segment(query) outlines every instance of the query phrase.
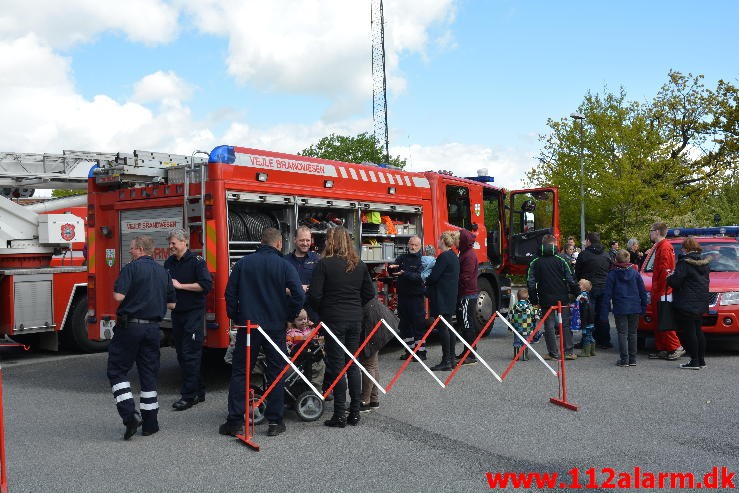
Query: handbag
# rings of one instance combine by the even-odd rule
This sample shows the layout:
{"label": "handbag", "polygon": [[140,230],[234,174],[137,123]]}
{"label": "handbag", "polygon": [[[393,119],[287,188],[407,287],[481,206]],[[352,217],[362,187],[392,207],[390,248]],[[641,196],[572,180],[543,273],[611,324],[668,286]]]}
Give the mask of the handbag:
{"label": "handbag", "polygon": [[658,330],[662,332],[675,330],[675,324],[673,307],[671,299],[668,299],[668,296],[665,292],[665,295],[661,296],[658,303]]}

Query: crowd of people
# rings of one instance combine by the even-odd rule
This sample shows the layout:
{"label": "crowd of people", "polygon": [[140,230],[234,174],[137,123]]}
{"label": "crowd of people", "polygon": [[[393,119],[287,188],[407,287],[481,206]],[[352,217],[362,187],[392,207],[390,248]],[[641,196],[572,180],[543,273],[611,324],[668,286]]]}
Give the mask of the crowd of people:
{"label": "crowd of people", "polygon": [[[428,359],[424,337],[432,320],[441,315],[448,322],[456,313],[458,331],[469,346],[479,333],[476,313],[478,264],[474,232],[464,229],[441,233],[437,245],[424,248],[418,235],[410,238],[405,252],[386,267],[397,291],[397,316],[379,301],[368,266],[360,259],[348,229],[340,226],[329,229],[321,256],[312,250],[311,230],[300,226],[293,234],[294,250],[283,257],[283,235],[275,228],[265,228],[259,249],[234,264],[225,291],[227,315],[237,327],[228,396],[228,415],[218,433],[234,436],[243,433],[246,405],[245,387],[247,352],[245,323],[259,324],[272,342],[259,331],[251,331],[250,362],[253,368],[261,351],[266,357],[265,379],[273,383],[285,364],[280,353],[288,354],[288,341],[311,331],[312,323],[320,320],[331,328],[332,337],[325,336],[325,364],[313,373],[314,383],[325,391],[333,384],[333,415],[324,424],[335,429],[359,425],[362,413],[380,407],[375,383],[352,363],[342,378],[338,378],[349,359],[345,351],[354,353],[381,319],[398,328],[406,347],[421,361]],[[162,267],[152,259],[153,240],[145,236],[133,238],[129,247],[133,261],[125,266],[115,284],[114,298],[119,301],[117,328],[109,348],[108,375],[127,441],[142,427],[143,436],[158,432],[156,379],[159,367],[159,321],[172,309],[173,335],[182,376],[181,397],[171,407],[181,412],[206,399],[200,368],[205,297],[213,282],[203,260],[189,251],[189,234],[178,228],[169,233],[170,257]],[[513,335],[514,358],[528,359],[528,350],[520,351],[527,337],[538,343],[540,334],[531,335],[541,314],[562,304],[561,331],[557,317],[548,315],[544,323],[545,359],[576,359],[573,329],[582,331],[580,356],[595,356],[595,348],[612,349],[609,312],[613,312],[618,336],[619,367],[636,366],[636,325],[650,301],[637,267],[645,259],[635,238],[628,241],[625,251],[612,241],[606,251],[597,233],[590,232],[581,251],[570,236],[560,252],[555,236],[545,234],[538,254],[529,265],[526,288],[520,289],[509,317],[519,335]],[[675,299],[677,330],[655,331],[657,351],[648,357],[676,360],[688,351],[691,359],[681,367],[696,370],[705,366],[705,340],[699,323],[708,303],[708,262],[700,257],[700,245],[690,237],[683,244],[683,254],[676,264],[672,246],[665,241],[667,226],[656,222],[650,230],[655,256],[650,302],[668,298]],[[445,323],[437,323],[442,358],[432,371],[451,371],[457,364],[470,365],[478,362],[468,350],[455,355],[457,338]],[[267,397],[266,414],[268,437],[285,433],[283,383],[281,378]],[[392,336],[380,329],[364,347],[359,362],[378,381],[378,353]],[[127,374],[136,362],[141,380],[140,413],[136,408]],[[563,355],[557,337],[562,338]]]}

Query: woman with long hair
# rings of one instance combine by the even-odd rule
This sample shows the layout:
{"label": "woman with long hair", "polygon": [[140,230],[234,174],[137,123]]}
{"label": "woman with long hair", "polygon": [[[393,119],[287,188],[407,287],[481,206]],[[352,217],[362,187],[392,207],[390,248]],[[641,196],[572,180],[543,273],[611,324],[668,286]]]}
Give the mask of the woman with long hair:
{"label": "woman with long hair", "polygon": [[[328,231],[324,253],[314,269],[309,295],[311,304],[317,311],[321,319],[352,354],[358,349],[363,315],[362,306],[375,296],[375,290],[367,267],[360,259],[356,251],[349,231],[343,227],[336,227]],[[334,388],[334,412],[332,418],[324,422],[326,426],[343,428],[346,424],[355,425],[359,423],[361,399],[361,376],[357,366],[353,363],[347,371],[346,378],[341,378]],[[337,342],[329,334],[325,343],[326,361],[325,381],[330,385],[349,360],[348,356]],[[350,401],[348,417],[346,403],[347,379]]]}
{"label": "woman with long hair", "polygon": [[[456,307],[460,267],[459,259],[452,249],[455,243],[455,236],[452,232],[448,231],[441,234],[438,244],[440,253],[426,281],[427,285],[427,292],[429,299],[430,313],[433,319],[440,314],[446,321],[450,323]],[[440,363],[430,369],[434,371],[451,371],[456,363],[454,359],[456,338],[450,333],[448,326],[443,322],[439,322],[437,326],[442,350],[442,359]]]}
{"label": "woman with long hair", "polygon": [[687,237],[682,244],[682,251],[678,258],[674,272],[668,275],[667,282],[673,289],[673,303],[675,318],[681,342],[690,356],[690,362],[680,365],[680,368],[698,370],[706,366],[705,361],[705,337],[701,327],[703,314],[708,311],[709,301],[709,267],[710,259],[702,258],[702,248],[694,237]]}

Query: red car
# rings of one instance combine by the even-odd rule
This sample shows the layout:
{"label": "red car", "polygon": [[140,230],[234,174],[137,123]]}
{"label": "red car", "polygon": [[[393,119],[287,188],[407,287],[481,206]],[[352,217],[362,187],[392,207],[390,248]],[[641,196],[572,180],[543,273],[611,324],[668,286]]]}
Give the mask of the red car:
{"label": "red car", "polygon": [[[681,251],[682,242],[686,236],[694,236],[703,248],[703,255],[712,258],[710,265],[710,293],[709,310],[703,317],[702,329],[708,334],[739,334],[739,226],[708,228],[684,228],[668,230],[666,241],[672,244],[677,258]],[[650,304],[647,308],[646,315],[640,318],[638,332],[642,343],[647,333],[655,331],[655,321]],[[648,292],[650,291],[654,259],[653,250],[650,250],[647,257],[642,265],[641,274]]]}

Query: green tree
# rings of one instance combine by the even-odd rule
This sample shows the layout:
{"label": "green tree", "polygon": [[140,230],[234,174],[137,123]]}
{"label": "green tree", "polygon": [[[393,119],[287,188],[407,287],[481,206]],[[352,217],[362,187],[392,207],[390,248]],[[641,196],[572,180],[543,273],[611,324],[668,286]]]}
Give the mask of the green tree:
{"label": "green tree", "polygon": [[[737,163],[739,134],[737,100],[739,93],[733,85],[720,81],[715,91],[705,89],[701,77],[672,72],[652,102],[641,103],[628,100],[624,89],[614,93],[604,90],[602,94],[587,93],[578,110],[585,120],[548,120],[549,133],[540,137],[543,146],[539,155],[539,164],[527,174],[528,183],[535,185],[557,185],[560,190],[560,215],[563,234],[575,234],[579,231],[580,187],[580,153],[583,152],[586,220],[587,230],[600,231],[604,239],[646,238],[647,226],[659,218],[675,226],[686,226],[687,215],[692,214],[691,222],[703,221],[704,225],[713,224],[708,205],[720,206],[723,194],[730,190]],[[732,213],[726,204],[726,213]]]}
{"label": "green tree", "polygon": [[[332,134],[319,140],[319,142],[299,152],[299,155],[356,163],[370,162],[376,164],[385,163],[384,151],[374,135],[365,132],[353,137]],[[390,158],[389,164],[402,169],[407,161],[397,156]]]}
{"label": "green tree", "polygon": [[56,189],[52,191],[52,197],[56,198],[69,197],[67,196],[82,195],[87,194],[87,190],[80,190],[60,189]]}

